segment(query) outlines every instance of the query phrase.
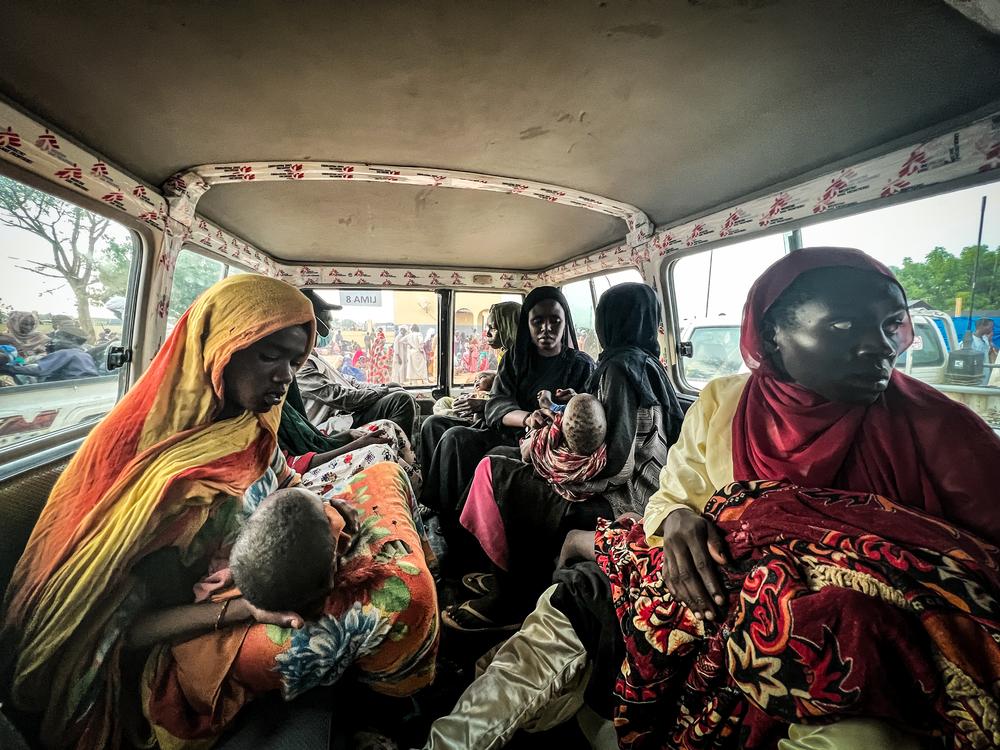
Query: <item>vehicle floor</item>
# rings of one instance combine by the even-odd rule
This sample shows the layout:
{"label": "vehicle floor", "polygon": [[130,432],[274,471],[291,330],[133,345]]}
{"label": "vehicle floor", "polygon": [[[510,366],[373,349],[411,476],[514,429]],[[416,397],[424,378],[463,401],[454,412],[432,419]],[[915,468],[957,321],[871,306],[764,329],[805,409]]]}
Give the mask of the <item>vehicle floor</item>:
{"label": "vehicle floor", "polygon": [[[474,679],[476,661],[508,637],[511,633],[481,634],[469,634],[442,627],[437,674],[434,684],[414,696],[413,701],[416,710],[405,728],[390,735],[395,739],[401,748],[420,747],[425,740],[434,719],[449,713],[462,692]],[[443,608],[466,600],[472,596],[460,582],[462,570],[451,564],[449,551],[436,516],[425,520],[431,546],[437,556],[443,572],[438,584],[439,606]],[[574,721],[548,732],[534,733],[519,732],[507,746],[513,750],[548,750],[553,747],[568,748],[588,748],[589,744]]]}

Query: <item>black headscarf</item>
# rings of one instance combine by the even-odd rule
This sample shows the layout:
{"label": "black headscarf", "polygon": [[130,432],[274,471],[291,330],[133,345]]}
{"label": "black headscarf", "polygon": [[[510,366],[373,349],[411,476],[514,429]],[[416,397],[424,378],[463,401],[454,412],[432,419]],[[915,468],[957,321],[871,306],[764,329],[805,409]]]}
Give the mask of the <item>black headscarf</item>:
{"label": "black headscarf", "polygon": [[[640,407],[662,406],[664,424],[668,426],[667,443],[672,444],[676,439],[684,415],[675,392],[659,359],[660,350],[658,339],[660,305],[653,288],[641,283],[624,283],[612,287],[603,294],[597,306],[595,328],[602,348],[597,367],[591,378],[588,389],[591,393],[597,393],[602,378],[614,367],[628,381],[638,396]],[[629,419],[627,415],[615,411],[616,419]]]}
{"label": "black headscarf", "polygon": [[[593,359],[578,349],[577,339],[568,302],[562,293],[555,287],[538,287],[528,294],[522,305],[513,348],[503,359],[484,413],[486,424],[495,429],[506,429],[516,432],[514,428],[502,428],[503,415],[519,409],[532,411],[538,407],[537,394],[539,390],[553,390],[560,388],[584,390],[594,367]],[[555,300],[563,308],[565,323],[561,353],[553,357],[541,357],[529,331],[530,314],[534,306],[545,300]]]}
{"label": "black headscarf", "polygon": [[559,303],[564,312],[565,326],[562,339],[563,350],[579,348],[576,334],[568,301],[558,288],[549,286],[534,288],[525,298],[520,311],[514,343],[514,349],[510,354],[516,378],[519,379],[528,369],[533,356],[539,356],[529,329],[530,314],[535,305],[543,301],[552,300]]}

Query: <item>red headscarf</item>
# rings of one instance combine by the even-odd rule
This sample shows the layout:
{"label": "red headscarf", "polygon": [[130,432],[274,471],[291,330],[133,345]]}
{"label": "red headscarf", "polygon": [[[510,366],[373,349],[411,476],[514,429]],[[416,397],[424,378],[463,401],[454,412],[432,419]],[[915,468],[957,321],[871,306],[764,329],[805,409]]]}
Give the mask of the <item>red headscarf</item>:
{"label": "red headscarf", "polygon": [[[745,306],[741,334],[741,352],[752,372],[733,421],[733,467],[735,480],[767,479],[786,480],[805,486],[872,492],[943,518],[994,543],[1000,542],[1000,511],[993,499],[1000,463],[1000,440],[978,415],[933,388],[898,371],[892,373],[887,391],[872,405],[831,402],[793,382],[782,381],[768,359],[760,333],[762,318],[782,293],[804,272],[826,267],[851,267],[878,273],[898,284],[890,269],[858,250],[845,248],[811,248],[793,252],[772,265],[752,287]],[[912,324],[908,318],[901,332],[904,351],[913,341]]]}

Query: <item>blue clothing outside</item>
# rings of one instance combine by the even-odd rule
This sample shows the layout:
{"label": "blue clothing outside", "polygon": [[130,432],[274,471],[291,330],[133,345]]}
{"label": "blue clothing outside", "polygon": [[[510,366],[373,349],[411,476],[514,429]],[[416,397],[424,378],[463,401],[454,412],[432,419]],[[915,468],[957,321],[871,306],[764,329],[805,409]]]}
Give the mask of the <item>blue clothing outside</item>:
{"label": "blue clothing outside", "polygon": [[[989,359],[989,354],[992,342],[989,337],[973,335],[971,342],[973,351],[979,352],[984,355],[984,365],[990,364]],[[984,375],[982,381],[982,385],[987,385],[989,381],[992,372],[988,367],[984,369]]]}
{"label": "blue clothing outside", "polygon": [[42,382],[49,382],[87,377],[95,377],[99,374],[92,358],[84,350],[71,348],[56,351],[46,355],[33,364],[13,365],[4,365],[3,370],[11,374],[32,376],[38,378]]}

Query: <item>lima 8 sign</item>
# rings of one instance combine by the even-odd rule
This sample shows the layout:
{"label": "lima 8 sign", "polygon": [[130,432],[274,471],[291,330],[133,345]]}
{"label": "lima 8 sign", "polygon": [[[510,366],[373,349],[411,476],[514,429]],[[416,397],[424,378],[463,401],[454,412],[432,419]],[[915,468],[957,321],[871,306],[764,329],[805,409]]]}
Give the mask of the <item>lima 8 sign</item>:
{"label": "lima 8 sign", "polygon": [[364,291],[340,291],[340,301],[343,306],[366,307],[380,307],[382,304],[382,290],[368,290]]}

